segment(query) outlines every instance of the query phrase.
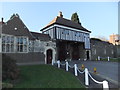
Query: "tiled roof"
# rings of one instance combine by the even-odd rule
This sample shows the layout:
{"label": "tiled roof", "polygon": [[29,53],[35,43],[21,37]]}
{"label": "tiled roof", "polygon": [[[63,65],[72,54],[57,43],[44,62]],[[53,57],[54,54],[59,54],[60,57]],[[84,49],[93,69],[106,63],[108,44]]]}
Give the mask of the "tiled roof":
{"label": "tiled roof", "polygon": [[5,23],[1,21],[0,24],[4,24]]}
{"label": "tiled roof", "polygon": [[31,32],[31,33],[34,37],[36,39],[43,41],[49,41],[51,39],[49,35],[48,34],[44,34],[36,32]]}
{"label": "tiled roof", "polygon": [[42,31],[52,25],[55,24],[61,25],[73,28],[81,30],[88,32],[92,32],[88,30],[81,25],[73,21],[66,19],[62,17],[57,16],[57,17],[52,20],[47,26],[40,30]]}
{"label": "tiled roof", "polygon": [[34,39],[28,29],[25,25],[20,18],[15,16],[16,17],[14,17],[6,22],[6,23],[2,25],[2,33],[11,35],[20,36],[25,36],[29,37],[29,39],[33,40]]}
{"label": "tiled roof", "polygon": [[90,41],[92,43],[99,43],[108,44],[112,44],[107,41],[100,40],[99,38],[91,38]]}

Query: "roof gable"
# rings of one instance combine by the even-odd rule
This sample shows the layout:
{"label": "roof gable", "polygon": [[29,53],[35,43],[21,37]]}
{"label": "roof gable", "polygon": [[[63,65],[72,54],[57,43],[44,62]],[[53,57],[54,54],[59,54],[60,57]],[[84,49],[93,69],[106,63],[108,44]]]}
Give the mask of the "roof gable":
{"label": "roof gable", "polygon": [[28,29],[19,17],[19,16],[14,15],[16,16],[13,17],[4,24],[2,26],[2,33],[11,35],[20,36],[26,36],[30,38],[28,39],[33,39],[32,35],[31,34]]}
{"label": "roof gable", "polygon": [[55,24],[61,25],[73,28],[81,30],[88,32],[91,32],[85,28],[81,25],[73,21],[66,19],[62,17],[58,17],[58,16],[54,18],[47,26],[40,30],[42,31],[52,25]]}

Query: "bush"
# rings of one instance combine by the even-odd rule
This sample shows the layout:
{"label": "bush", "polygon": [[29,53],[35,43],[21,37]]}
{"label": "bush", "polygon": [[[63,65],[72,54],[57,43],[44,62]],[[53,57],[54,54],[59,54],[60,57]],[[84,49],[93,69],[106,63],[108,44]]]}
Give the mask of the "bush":
{"label": "bush", "polygon": [[2,88],[13,88],[13,84],[7,83],[2,83]]}
{"label": "bush", "polygon": [[12,59],[8,56],[4,54],[2,54],[2,79],[4,80],[9,79],[14,80],[18,78],[19,74],[19,70],[16,64],[16,61]]}

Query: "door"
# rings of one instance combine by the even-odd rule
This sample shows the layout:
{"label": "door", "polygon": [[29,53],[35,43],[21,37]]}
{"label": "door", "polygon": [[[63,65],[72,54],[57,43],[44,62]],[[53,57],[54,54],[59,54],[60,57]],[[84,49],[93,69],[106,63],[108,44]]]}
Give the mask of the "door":
{"label": "door", "polygon": [[53,50],[49,49],[47,51],[47,64],[53,63],[52,62],[52,51]]}
{"label": "door", "polygon": [[87,56],[87,60],[89,60],[90,59],[89,55],[89,51],[86,51]]}

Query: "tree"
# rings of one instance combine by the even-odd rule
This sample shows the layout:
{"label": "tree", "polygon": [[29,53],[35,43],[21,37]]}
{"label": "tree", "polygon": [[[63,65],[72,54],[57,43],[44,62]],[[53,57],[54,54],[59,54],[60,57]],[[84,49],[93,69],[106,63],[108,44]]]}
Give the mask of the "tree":
{"label": "tree", "polygon": [[73,13],[71,17],[71,20],[75,22],[80,24],[81,26],[80,20],[79,22],[79,18],[77,14],[78,13]]}

